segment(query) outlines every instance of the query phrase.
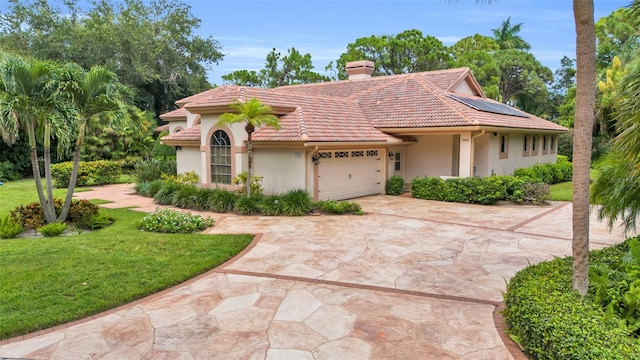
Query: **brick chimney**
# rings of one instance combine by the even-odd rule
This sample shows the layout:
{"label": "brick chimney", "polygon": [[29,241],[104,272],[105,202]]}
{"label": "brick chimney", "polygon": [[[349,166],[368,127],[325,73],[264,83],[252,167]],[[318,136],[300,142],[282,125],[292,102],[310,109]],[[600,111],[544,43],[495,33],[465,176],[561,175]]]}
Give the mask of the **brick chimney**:
{"label": "brick chimney", "polygon": [[348,75],[348,80],[357,79],[370,78],[375,70],[375,66],[374,62],[367,60],[362,60],[360,61],[346,62],[346,71]]}

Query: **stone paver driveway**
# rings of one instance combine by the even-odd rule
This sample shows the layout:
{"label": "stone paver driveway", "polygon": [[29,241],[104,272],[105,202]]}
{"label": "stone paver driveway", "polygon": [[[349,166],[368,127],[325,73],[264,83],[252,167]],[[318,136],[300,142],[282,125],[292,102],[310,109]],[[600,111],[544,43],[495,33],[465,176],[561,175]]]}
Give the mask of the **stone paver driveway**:
{"label": "stone paver driveway", "polygon": [[[258,236],[244,254],[216,269],[182,285],[87,320],[0,343],[0,357],[35,359],[510,359],[520,356],[510,352],[494,322],[494,313],[502,298],[506,280],[528,264],[569,254],[571,250],[571,203],[555,203],[546,207],[505,205],[483,206],[433,202],[401,197],[374,196],[357,199],[367,214],[363,216],[246,217],[211,214],[219,220],[209,233],[254,233]],[[138,206],[138,210],[151,211],[156,208],[152,201],[134,196],[130,186],[118,185],[75,194],[79,197],[113,200],[109,207]],[[624,240],[620,233],[611,233],[592,215],[591,248],[599,248]]]}

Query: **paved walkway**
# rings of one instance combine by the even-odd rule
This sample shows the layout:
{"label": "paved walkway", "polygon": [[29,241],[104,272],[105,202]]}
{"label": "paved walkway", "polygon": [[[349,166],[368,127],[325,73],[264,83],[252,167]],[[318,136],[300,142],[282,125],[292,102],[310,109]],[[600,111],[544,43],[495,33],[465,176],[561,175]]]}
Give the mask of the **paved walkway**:
{"label": "paved walkway", "polygon": [[[401,197],[374,196],[358,199],[367,215],[362,216],[246,217],[221,214],[207,214],[219,220],[209,233],[258,233],[248,250],[232,261],[182,285],[92,318],[21,338],[0,342],[0,358],[49,359],[423,359],[516,359],[521,357],[496,326],[494,318],[506,280],[528,264],[571,253],[571,203],[554,203],[546,207],[509,205],[485,206],[434,202]],[[135,207],[143,211],[153,211],[156,207],[151,200],[135,196],[130,185],[113,185],[75,194],[79,198],[96,198],[114,201],[104,207]],[[622,234],[610,232],[592,215],[591,248],[599,248],[624,240]]]}

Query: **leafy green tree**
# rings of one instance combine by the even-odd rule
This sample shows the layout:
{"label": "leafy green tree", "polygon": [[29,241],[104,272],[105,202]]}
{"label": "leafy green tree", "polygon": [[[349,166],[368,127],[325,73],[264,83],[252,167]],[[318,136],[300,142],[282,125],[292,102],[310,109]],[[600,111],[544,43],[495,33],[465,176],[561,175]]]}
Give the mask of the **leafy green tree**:
{"label": "leafy green tree", "polygon": [[282,56],[275,48],[267,55],[265,66],[259,73],[255,71],[241,70],[222,76],[222,79],[231,84],[237,85],[259,87],[273,88],[286,85],[297,84],[321,82],[330,80],[330,78],[314,71],[311,55],[308,53],[303,55],[294,48],[289,49],[287,55]]}
{"label": "leafy green tree", "polygon": [[492,38],[477,34],[463,38],[450,47],[450,51],[453,59],[452,67],[469,67],[488,97],[495,99],[499,99],[499,91],[498,87],[500,79],[500,71],[495,59],[495,53],[499,50],[499,46]]}
{"label": "leafy green tree", "polygon": [[428,35],[424,36],[419,30],[414,29],[405,31],[394,36],[390,35],[364,37],[358,39],[353,43],[347,44],[347,51],[340,56],[336,63],[338,77],[346,80],[345,64],[350,61],[367,60],[374,61],[376,68],[373,76],[400,74],[443,69],[450,67],[452,59],[445,45],[435,37]]}
{"label": "leafy green tree", "polygon": [[271,107],[262,103],[258,98],[251,98],[245,101],[236,100],[230,107],[237,112],[229,113],[225,113],[221,115],[218,122],[218,126],[235,123],[244,123],[247,134],[247,147],[248,157],[247,180],[246,185],[247,197],[251,196],[251,184],[253,173],[253,159],[252,136],[255,130],[263,126],[268,126],[276,130],[280,129],[280,124],[278,118],[274,115]]}
{"label": "leafy green tree", "polygon": [[204,39],[193,32],[200,26],[201,21],[191,14],[191,7],[179,0],[124,0],[120,3],[113,0],[92,0],[87,7],[79,0],[67,0],[57,1],[58,6],[50,5],[48,0],[8,0],[8,11],[0,14],[0,48],[24,55],[57,61],[61,63],[74,62],[87,69],[95,65],[100,65],[115,73],[122,83],[135,89],[137,105],[142,109],[154,111],[157,116],[173,108],[175,100],[211,88],[206,79],[206,68],[223,58],[218,42],[210,37]]}
{"label": "leafy green tree", "polygon": [[599,71],[612,66],[613,60],[616,56],[621,59],[623,63],[627,63],[637,57],[640,50],[640,32],[637,31],[640,26],[640,19],[633,16],[633,12],[628,7],[623,7],[600,19],[596,24],[597,48],[597,63]]}
{"label": "leafy green tree", "polygon": [[500,99],[503,103],[516,102],[516,97],[523,94],[533,94],[539,92],[545,93],[547,85],[551,83],[553,79],[553,75],[550,69],[544,66],[530,53],[514,49],[496,51],[495,57],[500,73],[499,91],[500,95]]}
{"label": "leafy green tree", "polygon": [[493,39],[495,40],[498,45],[500,49],[504,50],[508,49],[525,50],[530,50],[531,47],[529,43],[524,40],[519,34],[521,30],[523,23],[514,24],[512,25],[509,18],[505,21],[503,21],[499,27],[491,30],[493,35]]}

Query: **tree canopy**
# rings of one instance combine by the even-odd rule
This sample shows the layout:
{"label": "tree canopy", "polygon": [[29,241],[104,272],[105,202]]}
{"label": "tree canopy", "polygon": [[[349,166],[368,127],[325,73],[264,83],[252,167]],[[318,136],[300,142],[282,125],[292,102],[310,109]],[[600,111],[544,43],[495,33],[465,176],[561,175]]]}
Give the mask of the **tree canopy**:
{"label": "tree canopy", "polygon": [[220,46],[212,37],[203,38],[193,33],[200,25],[201,20],[193,16],[188,5],[179,0],[126,0],[117,3],[111,0],[93,0],[87,5],[79,0],[48,1],[44,0],[7,0],[10,8],[0,15],[0,49],[22,55],[62,62],[74,62],[86,69],[99,65],[115,73],[123,84],[131,86],[136,94],[136,103],[140,108],[153,111],[158,115],[174,108],[175,100],[211,88],[205,76],[207,67],[216,63],[223,58]]}

